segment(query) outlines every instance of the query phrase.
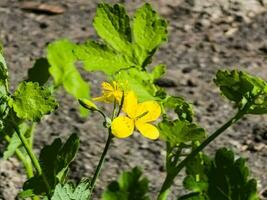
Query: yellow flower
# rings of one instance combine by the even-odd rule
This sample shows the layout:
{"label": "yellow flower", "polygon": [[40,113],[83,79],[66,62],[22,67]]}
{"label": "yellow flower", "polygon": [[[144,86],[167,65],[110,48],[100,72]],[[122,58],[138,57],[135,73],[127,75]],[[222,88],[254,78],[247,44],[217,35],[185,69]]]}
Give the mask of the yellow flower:
{"label": "yellow flower", "polygon": [[103,82],[102,85],[102,96],[94,98],[93,97],[93,101],[100,101],[108,103],[113,103],[111,102],[117,101],[119,104],[121,101],[123,93],[119,86],[117,82],[113,81],[112,84],[111,84],[107,82]]}
{"label": "yellow flower", "polygon": [[113,135],[119,138],[125,138],[129,136],[133,133],[135,127],[144,137],[154,140],[159,137],[159,132],[157,128],[153,125],[149,123],[156,120],[160,117],[161,111],[160,105],[155,101],[147,101],[140,103],[137,102],[137,98],[134,92],[130,91],[126,96],[124,100],[123,110],[128,116],[120,116],[116,118],[112,121],[111,127]]}

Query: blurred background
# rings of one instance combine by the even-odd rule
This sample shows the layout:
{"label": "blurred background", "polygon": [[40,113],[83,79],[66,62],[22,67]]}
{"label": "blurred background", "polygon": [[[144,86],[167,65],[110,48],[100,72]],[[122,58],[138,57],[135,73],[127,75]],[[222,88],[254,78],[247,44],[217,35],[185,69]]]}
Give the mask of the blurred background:
{"label": "blurred background", "polygon": [[[153,63],[162,63],[167,65],[167,75],[161,80],[160,84],[173,94],[183,96],[194,105],[197,121],[210,133],[222,124],[233,112],[232,106],[221,96],[213,81],[214,75],[218,69],[231,68],[241,69],[267,80],[267,0],[153,0],[149,1],[153,6],[169,22],[169,41],[161,47],[154,58]],[[5,55],[9,68],[11,89],[15,87],[19,82],[27,78],[27,71],[33,64],[36,59],[46,55],[46,45],[59,38],[68,38],[75,42],[83,42],[89,38],[98,38],[92,26],[92,21],[96,7],[100,0],[45,0],[41,1],[15,0],[0,0],[0,40],[3,44]],[[78,133],[81,137],[81,145],[79,153],[72,165],[71,179],[78,180],[84,176],[90,176],[95,168],[104,145],[107,135],[100,122],[100,117],[95,114],[90,115],[87,119],[81,118],[77,109],[77,102],[62,90],[57,93],[60,103],[60,107],[56,112],[42,120],[37,129],[35,143],[36,153],[44,145],[51,142],[55,137],[65,138],[73,132]],[[164,143],[160,141],[155,142],[149,141],[137,134],[125,140],[115,140],[110,151],[96,187],[96,191],[98,199],[105,186],[111,181],[116,179],[122,169],[128,170],[135,166],[140,166],[150,181],[150,190],[154,199],[164,178]],[[207,148],[207,152],[213,153],[215,149],[224,146],[231,148],[240,155],[247,158],[253,175],[258,181],[259,190],[267,197],[267,116],[249,116],[230,129]],[[15,158],[6,161],[1,158],[2,151],[0,150],[0,199],[7,200],[13,200],[20,189],[25,178],[22,174],[23,170]],[[100,74],[90,74],[82,71],[84,78],[92,83],[92,96],[99,94],[100,84],[104,77]],[[106,1],[107,3],[124,3],[131,16],[135,9],[141,6],[145,1],[138,0],[134,1],[127,0],[115,1]],[[175,199],[176,194],[180,193],[182,178],[177,177],[170,199]]]}

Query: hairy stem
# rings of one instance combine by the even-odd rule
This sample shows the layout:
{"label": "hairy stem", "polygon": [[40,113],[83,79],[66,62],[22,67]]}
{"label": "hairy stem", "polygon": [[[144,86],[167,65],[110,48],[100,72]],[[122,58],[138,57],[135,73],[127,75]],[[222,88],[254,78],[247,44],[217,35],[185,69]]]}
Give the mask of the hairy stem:
{"label": "hairy stem", "polygon": [[247,105],[234,116],[207,138],[183,160],[178,164],[175,170],[172,174],[167,174],[158,196],[158,200],[166,200],[168,195],[169,190],[171,186],[173,183],[174,179],[182,169],[186,166],[187,162],[193,158],[209,144],[222,133],[228,128],[232,125],[236,123],[239,119],[241,119],[246,112],[249,107],[249,105]]}
{"label": "hairy stem", "polygon": [[113,136],[111,132],[111,130],[109,127],[109,133],[108,138],[106,142],[105,146],[100,159],[94,174],[90,185],[91,195],[92,193],[92,192],[94,188],[95,184],[100,172],[105,159],[107,153],[111,143]]}

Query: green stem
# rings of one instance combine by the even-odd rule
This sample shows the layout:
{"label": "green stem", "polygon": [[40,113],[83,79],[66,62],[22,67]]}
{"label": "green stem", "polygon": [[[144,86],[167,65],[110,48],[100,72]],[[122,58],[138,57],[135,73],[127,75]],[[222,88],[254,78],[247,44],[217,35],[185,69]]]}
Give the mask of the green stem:
{"label": "green stem", "polygon": [[14,124],[14,130],[15,130],[23,145],[27,153],[31,160],[33,165],[35,168],[37,172],[37,174],[41,176],[44,182],[46,188],[46,192],[49,199],[50,199],[50,194],[49,196],[50,188],[49,184],[46,178],[42,172],[41,166],[40,166],[39,162],[33,152],[29,144],[28,143],[27,139],[25,138],[23,134],[21,134],[19,129]]}
{"label": "green stem", "polygon": [[195,149],[183,160],[178,164],[175,170],[172,174],[167,174],[158,196],[158,200],[163,200],[167,199],[169,189],[173,183],[174,179],[182,169],[186,166],[187,162],[193,158],[209,144],[222,133],[228,128],[235,123],[240,119],[241,119],[246,112],[250,105],[248,103],[243,109],[239,111],[236,115],[229,120],[217,130],[212,134],[205,140]]}
{"label": "green stem", "polygon": [[[15,153],[18,159],[22,162],[26,172],[28,178],[34,177],[33,176],[33,172],[32,168],[31,163],[29,163],[27,159],[19,149],[17,149],[16,148]],[[10,143],[11,138],[8,135],[4,135],[6,136],[4,137],[6,141]]]}
{"label": "green stem", "polygon": [[30,127],[29,129],[29,133],[30,137],[29,142],[30,147],[32,148],[33,144],[35,130],[36,126],[36,124],[37,123],[33,122]]}
{"label": "green stem", "polygon": [[[31,160],[30,161],[29,157],[25,157],[22,152],[18,149],[17,150],[16,148],[15,153],[17,157],[22,163],[25,169],[26,173],[28,179],[33,177],[34,176],[32,167]],[[11,138],[8,135],[4,135],[6,136],[4,137],[6,141],[10,143]],[[38,196],[33,196],[32,199],[35,200],[40,200]]]}
{"label": "green stem", "polygon": [[99,162],[96,169],[90,185],[91,186],[90,191],[91,189],[91,195],[94,188],[95,184],[100,172],[105,159],[107,153],[111,143],[113,136],[111,132],[111,130],[109,127],[109,135],[103,151]]}
{"label": "green stem", "polygon": [[23,145],[33,164],[39,176],[40,175],[42,174],[42,170],[38,161],[29,145],[27,140],[24,135],[20,133],[20,130],[16,127],[14,127],[15,130]]}

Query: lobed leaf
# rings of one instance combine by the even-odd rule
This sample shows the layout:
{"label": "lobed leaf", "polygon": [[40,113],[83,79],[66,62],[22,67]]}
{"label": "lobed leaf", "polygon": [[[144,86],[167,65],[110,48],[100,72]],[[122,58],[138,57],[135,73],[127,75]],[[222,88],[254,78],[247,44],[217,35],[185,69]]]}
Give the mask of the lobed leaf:
{"label": "lobed leaf", "polygon": [[130,52],[131,50],[130,44],[131,40],[131,34],[130,21],[129,17],[126,12],[124,7],[122,5],[116,4],[113,7],[108,4],[104,3],[102,3],[98,5],[95,17],[94,18],[93,24],[96,31],[98,35],[114,49],[120,52],[125,52],[126,54]]}
{"label": "lobed leaf", "polygon": [[65,185],[60,184],[60,183],[56,185],[54,193],[51,199],[52,200],[88,200],[90,196],[89,184],[89,180],[88,179],[84,179],[75,187],[73,184],[69,183],[63,184]]}
{"label": "lobed leaf", "polygon": [[58,104],[56,102],[49,89],[41,86],[40,87],[38,83],[28,82],[24,82],[20,83],[13,96],[9,99],[8,103],[10,107],[12,107],[18,117],[21,119],[29,120],[34,121],[39,121],[43,115],[45,115],[50,113],[56,108]]}
{"label": "lobed leaf", "polygon": [[[153,10],[149,4],[146,4],[136,11],[134,19],[131,21],[123,6],[116,4],[113,7],[105,3],[102,3],[98,6],[94,20],[94,27],[97,33],[104,42],[104,45],[96,42],[88,42],[82,45],[78,45],[74,51],[77,58],[83,62],[86,70],[91,71],[102,71],[108,75],[112,75],[122,69],[134,67],[140,70],[145,68],[151,61],[151,57],[155,52],[157,48],[162,42],[166,41],[167,35],[167,26],[165,21]],[[132,28],[131,24],[132,21]]]}
{"label": "lobed leaf", "polygon": [[[205,199],[210,200],[240,199],[245,200],[259,200],[257,193],[257,185],[255,180],[249,178],[249,170],[246,164],[245,159],[241,158],[235,159],[233,152],[224,148],[217,151],[214,159],[202,159],[201,162],[198,156],[190,162],[187,166],[187,176],[184,181],[184,185],[187,189],[191,190],[195,193],[197,192],[199,196]],[[183,197],[181,199],[192,199]]]}
{"label": "lobed leaf", "polygon": [[101,71],[108,75],[111,75],[118,71],[118,70],[129,67],[134,65],[134,63],[129,60],[126,56],[119,52],[114,51],[114,50],[107,46],[108,45],[98,43],[94,41],[89,41],[84,44],[78,45],[77,45],[74,50],[74,54],[76,55],[78,59],[83,61],[85,70],[90,71]]}
{"label": "lobed leaf", "polygon": [[133,23],[132,28],[133,26],[133,39],[136,44],[141,47],[144,57],[142,58],[141,56],[141,62],[146,59],[147,55],[151,55],[150,56],[154,54],[155,49],[159,47],[161,43],[167,40],[167,25],[166,21],[159,16],[152,8],[150,4],[146,3],[140,8],[136,11],[134,16]]}
{"label": "lobed leaf", "polygon": [[185,143],[193,141],[200,141],[204,139],[206,135],[205,130],[197,125],[193,123],[191,123],[187,121],[176,120],[172,121],[165,120],[161,122],[158,125],[160,132],[160,137],[165,141],[169,142],[172,147],[178,145],[182,143]]}
{"label": "lobed leaf", "polygon": [[267,82],[258,77],[254,76],[242,71],[233,70],[231,71],[223,71],[219,70],[216,75],[216,79],[214,81],[221,91],[223,95],[229,99],[229,100],[234,101],[241,109],[248,101],[251,105],[247,113],[250,114],[263,114],[267,113]]}

